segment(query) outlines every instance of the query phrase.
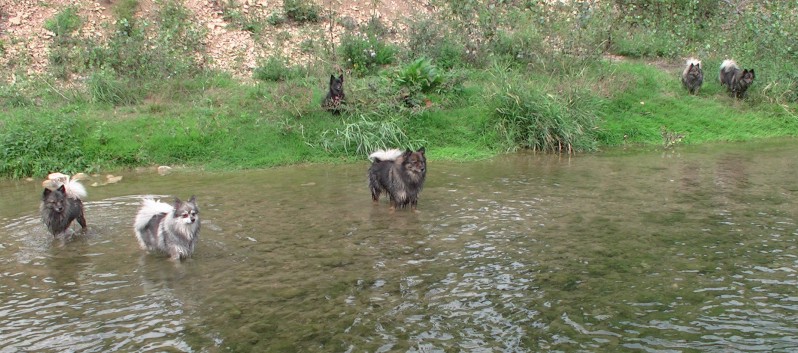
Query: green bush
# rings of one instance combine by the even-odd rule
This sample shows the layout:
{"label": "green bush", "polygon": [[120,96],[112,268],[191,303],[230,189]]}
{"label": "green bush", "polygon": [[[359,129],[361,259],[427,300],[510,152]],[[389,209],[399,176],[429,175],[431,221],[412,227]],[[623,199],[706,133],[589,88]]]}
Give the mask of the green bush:
{"label": "green bush", "polygon": [[436,89],[442,85],[444,78],[439,72],[437,68],[429,59],[424,58],[420,58],[407,65],[398,69],[394,78],[395,82],[401,87],[407,88],[414,92],[428,93]]}
{"label": "green bush", "polygon": [[398,50],[395,46],[385,43],[377,37],[364,34],[347,33],[341,38],[340,49],[341,53],[348,66],[358,73],[366,73],[373,72],[378,66],[392,64],[395,60]]}
{"label": "green bush", "polygon": [[492,124],[504,141],[508,150],[514,150],[520,148],[546,152],[569,153],[595,150],[597,146],[596,134],[598,123],[598,119],[594,112],[597,110],[597,100],[589,93],[577,88],[565,87],[562,93],[548,92],[536,84],[527,84],[523,82],[509,82],[501,80],[508,83],[495,99],[492,120]]}
{"label": "green bush", "polygon": [[30,106],[33,105],[33,100],[25,94],[21,88],[18,84],[4,84],[0,84],[0,106],[17,108]]}
{"label": "green bush", "polygon": [[320,19],[321,7],[309,0],[283,0],[283,9],[286,17],[291,20],[298,22],[318,22]]}
{"label": "green bush", "polygon": [[109,70],[101,70],[93,73],[87,81],[87,89],[92,101],[98,103],[103,103],[117,105],[128,105],[138,103],[141,99],[143,95],[140,88],[126,80],[115,77],[113,72]]}
{"label": "green bush", "polygon": [[7,119],[2,122],[3,127],[0,131],[0,162],[0,176],[15,178],[20,178],[30,176],[42,176],[54,171],[58,171],[72,174],[81,171],[85,171],[87,167],[79,142],[86,129],[73,118],[68,116],[42,116],[38,114],[33,114],[19,119]]}
{"label": "green bush", "polygon": [[374,116],[378,114],[362,114],[357,121],[344,123],[343,127],[324,131],[321,136],[320,147],[329,152],[335,152],[358,155],[367,155],[378,149],[384,149],[407,145],[409,140],[402,126],[404,122],[401,117],[394,116],[387,118]]}
{"label": "green bush", "polygon": [[266,81],[284,81],[291,78],[299,77],[300,73],[298,69],[294,69],[288,66],[285,59],[279,56],[270,56],[265,62],[260,65],[254,70],[253,75],[255,79]]}
{"label": "green bush", "polygon": [[465,51],[465,47],[459,43],[448,33],[448,29],[444,23],[429,17],[423,17],[409,23],[408,30],[408,36],[407,51],[410,57],[426,57],[435,61],[438,66],[444,69],[449,69],[460,65],[463,61],[463,55]]}
{"label": "green bush", "polygon": [[54,33],[57,37],[70,35],[73,32],[79,29],[82,24],[81,18],[77,14],[77,9],[73,6],[68,6],[52,18],[48,19],[44,24],[44,28]]}

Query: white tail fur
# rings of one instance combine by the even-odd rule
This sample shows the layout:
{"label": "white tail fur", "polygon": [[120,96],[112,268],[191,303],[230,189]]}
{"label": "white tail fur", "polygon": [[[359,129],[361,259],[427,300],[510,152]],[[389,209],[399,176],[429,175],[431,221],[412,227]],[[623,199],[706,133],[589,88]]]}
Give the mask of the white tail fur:
{"label": "white tail fur", "polygon": [[149,198],[147,198],[142,201],[142,206],[135,219],[134,226],[138,233],[139,230],[145,228],[153,216],[164,213],[169,213],[174,211],[174,206]]}
{"label": "white tail fur", "polygon": [[403,154],[402,150],[396,149],[392,149],[388,150],[378,150],[369,155],[369,160],[373,161],[376,159],[383,161],[391,161],[395,160]]}
{"label": "white tail fur", "polygon": [[734,60],[727,59],[723,61],[721,65],[720,70],[723,71],[728,68],[739,68]]}
{"label": "white tail fur", "polygon": [[83,199],[87,197],[87,192],[85,188],[78,180],[86,178],[85,174],[81,173],[77,174],[70,181],[70,176],[60,173],[51,173],[43,183],[42,182],[43,187],[53,190],[60,188],[63,184],[65,190],[66,196],[75,199]]}
{"label": "white tail fur", "polygon": [[68,197],[76,198],[81,200],[87,197],[87,192],[85,188],[81,183],[76,180],[71,180],[65,187],[66,193]]}

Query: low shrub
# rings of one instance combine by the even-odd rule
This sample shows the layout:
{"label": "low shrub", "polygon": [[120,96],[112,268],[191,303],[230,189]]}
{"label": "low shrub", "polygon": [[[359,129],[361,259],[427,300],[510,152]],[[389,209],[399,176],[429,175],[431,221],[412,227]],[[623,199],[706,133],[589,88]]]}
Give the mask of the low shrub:
{"label": "low shrub", "polygon": [[310,0],[283,0],[283,9],[286,17],[291,20],[298,22],[318,22],[320,19],[321,7]]}
{"label": "low shrub", "polygon": [[51,172],[58,171],[66,173],[74,173],[86,170],[87,165],[80,147],[79,138],[85,132],[85,128],[79,124],[77,120],[68,116],[44,116],[37,114],[33,114],[24,118],[16,119],[10,118],[1,122],[3,127],[0,131],[0,159],[0,175],[12,178],[20,178],[30,176],[43,176]]}
{"label": "low shrub", "polygon": [[533,85],[510,81],[495,98],[492,120],[493,126],[503,138],[508,150],[525,149],[536,151],[566,153],[593,151],[597,148],[596,132],[598,119],[595,114],[597,102],[589,93],[575,88],[565,88],[571,90],[561,93],[548,92],[537,85]]}
{"label": "low shrub", "polygon": [[373,72],[378,66],[392,64],[395,60],[398,49],[394,46],[383,41],[378,36],[363,34],[347,33],[341,38],[340,49],[341,53],[348,66],[356,72],[363,74]]}

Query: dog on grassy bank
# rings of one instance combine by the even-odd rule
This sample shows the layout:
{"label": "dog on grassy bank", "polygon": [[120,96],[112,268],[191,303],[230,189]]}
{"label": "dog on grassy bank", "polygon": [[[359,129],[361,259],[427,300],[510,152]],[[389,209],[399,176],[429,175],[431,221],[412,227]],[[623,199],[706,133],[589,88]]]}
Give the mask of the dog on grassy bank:
{"label": "dog on grassy bank", "polygon": [[44,189],[40,206],[41,217],[49,232],[56,237],[65,234],[72,222],[76,219],[84,231],[88,227],[84,216],[83,199],[88,195],[83,185],[78,181],[86,174],[79,174],[72,178],[70,176],[60,173],[51,173],[48,177],[42,184]]}
{"label": "dog on grassy bank", "polygon": [[754,69],[747,69],[741,70],[735,61],[731,60],[724,60],[721,65],[719,75],[719,79],[722,86],[726,86],[728,92],[735,97],[739,99],[743,98],[746,92],[753,82],[755,78],[755,73]]}
{"label": "dog on grassy bank", "polygon": [[398,149],[376,151],[368,156],[372,163],[368,171],[369,186],[373,201],[377,204],[382,193],[388,194],[390,209],[410,207],[415,212],[417,208],[418,198],[424,184],[427,170],[426,166],[425,147],[421,148],[414,152],[409,149],[403,152]]}
{"label": "dog on grassy bank", "polygon": [[336,115],[341,113],[345,98],[344,87],[343,89],[344,77],[342,73],[337,79],[334,75],[330,75],[329,87],[328,92],[322,103],[322,107],[326,110]]}
{"label": "dog on grassy bank", "polygon": [[698,91],[701,86],[703,82],[703,72],[701,67],[701,63],[698,59],[691,58],[686,61],[686,66],[682,73],[681,80],[684,87],[688,90],[690,94],[697,95]]}
{"label": "dog on grassy bank", "polygon": [[175,198],[174,206],[150,198],[144,199],[135,219],[134,228],[139,245],[143,250],[159,252],[169,255],[170,259],[176,261],[181,261],[191,256],[199,236],[200,226],[199,209],[194,195],[187,202],[183,202],[179,198]]}

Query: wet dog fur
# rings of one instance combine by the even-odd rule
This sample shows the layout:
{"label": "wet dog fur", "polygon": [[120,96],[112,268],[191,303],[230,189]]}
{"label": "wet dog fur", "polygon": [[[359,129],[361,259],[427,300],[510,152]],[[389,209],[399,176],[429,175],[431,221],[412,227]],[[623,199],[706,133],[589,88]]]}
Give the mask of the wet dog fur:
{"label": "wet dog fur", "polygon": [[70,193],[65,184],[61,184],[60,186],[53,190],[45,188],[42,195],[42,201],[40,205],[41,218],[50,233],[56,237],[64,234],[75,219],[84,231],[88,227],[84,215],[84,210],[82,200],[75,194]]}
{"label": "wet dog fur", "polygon": [[426,166],[425,147],[421,148],[414,152],[409,149],[403,152],[397,149],[385,151],[381,150],[376,151],[368,157],[373,161],[368,171],[369,186],[374,203],[378,203],[382,193],[388,194],[390,209],[410,207],[412,211],[417,211],[418,197],[424,185],[427,170]]}
{"label": "wet dog fur", "polygon": [[194,195],[186,203],[175,197],[174,206],[150,198],[144,199],[135,219],[134,228],[137,239],[141,249],[167,254],[172,261],[180,261],[186,259],[192,255],[199,236],[200,226],[199,209]]}

